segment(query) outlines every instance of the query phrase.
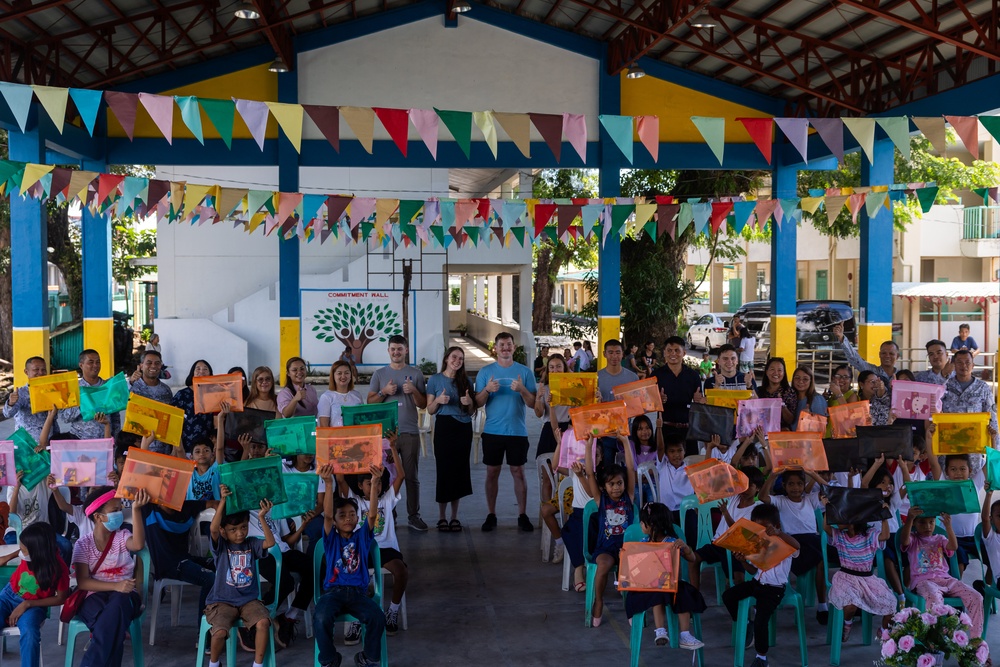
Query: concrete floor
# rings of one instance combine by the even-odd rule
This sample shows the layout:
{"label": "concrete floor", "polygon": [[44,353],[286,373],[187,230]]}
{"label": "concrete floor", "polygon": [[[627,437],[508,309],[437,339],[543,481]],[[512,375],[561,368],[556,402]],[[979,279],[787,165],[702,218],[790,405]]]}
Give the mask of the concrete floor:
{"label": "concrete floor", "polygon": [[[605,622],[600,628],[584,629],[584,595],[560,590],[561,566],[540,562],[540,533],[520,534],[516,527],[517,510],[509,474],[502,474],[498,507],[499,528],[490,534],[479,531],[487,509],[482,492],[486,469],[480,464],[472,468],[474,495],[463,503],[459,516],[467,528],[461,534],[432,531],[419,535],[404,527],[399,530],[400,547],[410,567],[411,579],[407,595],[409,628],[388,639],[389,658],[392,665],[422,667],[432,665],[543,665],[583,667],[628,665],[628,627],[620,597],[609,587]],[[145,646],[145,664],[169,667],[193,665],[196,657],[195,595],[189,590],[184,596],[180,625],[170,629],[168,606],[163,608],[156,647]],[[729,644],[731,621],[725,610],[716,606],[712,578],[706,577],[706,599],[710,607],[703,617],[705,666],[733,665],[733,651]],[[781,610],[778,615],[778,645],[770,650],[771,665],[801,665],[791,610]],[[829,664],[829,647],[824,645],[825,629],[816,623],[814,608],[805,610],[810,662],[815,666]],[[693,656],[687,651],[652,646],[652,632],[647,626],[642,649],[643,665],[663,664],[675,660],[687,665]],[[421,463],[422,512],[429,525],[437,522],[437,506],[433,504],[435,475],[431,452]],[[842,665],[869,664],[880,656],[878,644],[860,646],[860,627],[843,651]],[[313,643],[301,634],[294,646],[277,654],[279,665],[312,665]],[[56,644],[56,622],[50,619],[43,629],[43,652],[46,665],[62,664],[66,649]],[[528,475],[529,507],[536,507],[538,482],[533,470]],[[531,415],[528,422],[531,441],[535,443],[542,423]],[[7,661],[17,660],[16,639],[8,641]],[[236,663],[250,666],[252,655],[241,651]],[[0,437],[11,430],[11,421],[0,422]],[[997,642],[1000,623],[994,623],[990,638]],[[344,650],[347,666],[357,646]],[[134,664],[128,645],[124,665]],[[83,650],[83,636],[77,648],[77,663]],[[148,642],[149,618],[145,621],[144,638]],[[753,651],[746,651],[746,665],[753,660]],[[537,508],[528,511],[534,522]]]}

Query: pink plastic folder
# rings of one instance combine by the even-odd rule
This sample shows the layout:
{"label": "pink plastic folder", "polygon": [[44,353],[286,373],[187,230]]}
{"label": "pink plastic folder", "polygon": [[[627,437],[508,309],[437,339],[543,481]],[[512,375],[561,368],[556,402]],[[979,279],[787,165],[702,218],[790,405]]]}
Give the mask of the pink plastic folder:
{"label": "pink plastic folder", "polygon": [[15,445],[13,441],[9,440],[0,441],[0,486],[8,486],[13,485],[16,480],[16,470]]}
{"label": "pink plastic folder", "polygon": [[147,451],[132,447],[128,451],[125,463],[117,489],[116,497],[133,500],[140,489],[145,489],[149,495],[152,503],[178,510],[182,508],[193,473],[195,463],[193,461]]}
{"label": "pink plastic folder", "polygon": [[931,414],[943,412],[942,399],[946,386],[934,384],[897,380],[892,383],[891,402],[891,408],[896,418],[922,420],[931,418]]}
{"label": "pink plastic folder", "polygon": [[816,414],[803,410],[799,416],[796,430],[799,432],[813,432],[822,434],[826,432],[828,422],[828,418],[822,415]]}
{"label": "pink plastic folder", "polygon": [[737,411],[737,437],[741,438],[752,435],[758,426],[763,427],[764,432],[779,431],[781,427],[781,415],[782,401],[778,398],[758,398],[739,401]]}
{"label": "pink plastic folder", "polygon": [[[578,441],[572,429],[567,429],[562,434],[560,446],[560,455],[557,467],[569,470],[573,462],[577,462],[583,465],[585,461],[585,449],[590,439]],[[596,465],[596,441],[593,446],[594,451],[595,463]]]}
{"label": "pink plastic folder", "polygon": [[620,591],[676,592],[680,573],[680,542],[651,543],[647,542],[625,542],[621,551],[618,583]]}
{"label": "pink plastic folder", "polygon": [[56,486],[81,487],[107,486],[113,484],[107,475],[114,469],[114,439],[105,439],[72,441],[60,440],[50,442],[51,472],[56,477]]}

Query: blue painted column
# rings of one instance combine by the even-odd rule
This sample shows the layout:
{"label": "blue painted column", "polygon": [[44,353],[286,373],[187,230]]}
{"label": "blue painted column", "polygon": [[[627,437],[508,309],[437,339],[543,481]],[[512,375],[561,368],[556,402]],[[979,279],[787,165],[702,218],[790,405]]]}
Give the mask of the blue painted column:
{"label": "blue painted column", "polygon": [[[26,383],[24,368],[26,360],[39,355],[49,362],[48,267],[47,214],[43,201],[12,195],[10,199],[11,259],[14,386],[20,386]],[[36,163],[45,163],[45,141],[37,131],[24,134],[13,131],[8,133],[10,160]]]}
{"label": "blue painted column", "polygon": [[[621,327],[621,273],[620,258],[621,242],[618,234],[609,234],[604,242],[598,241],[599,272],[598,277],[598,350],[594,352],[600,369],[607,363],[600,351],[606,341],[620,338]],[[605,129],[600,127],[598,149],[600,162],[599,177],[599,195],[603,198],[619,197],[620,193],[621,155]],[[619,115],[621,111],[621,77],[607,74],[607,46],[604,44],[599,62],[599,114]],[[610,219],[605,219],[603,225],[610,225]]]}
{"label": "blue painted column", "polygon": [[[279,330],[280,372],[281,384],[285,382],[285,365],[288,358],[301,355],[300,256],[300,240],[294,236],[288,241],[279,236]],[[282,133],[278,140],[278,187],[280,192],[297,192],[299,188],[299,155]],[[292,71],[278,74],[278,101],[285,103],[298,103],[298,87],[297,70],[294,62]]]}
{"label": "blue painted column", "polygon": [[[861,208],[860,233],[859,305],[861,312],[858,329],[858,353],[871,363],[879,363],[878,350],[883,342],[892,340],[892,295],[893,235],[893,215],[890,209],[881,206],[875,216],[869,218],[865,207]],[[894,146],[891,140],[883,139],[875,142],[872,162],[862,155],[861,182],[863,186],[874,186],[887,185],[894,182]]]}
{"label": "blue painted column", "polygon": [[[797,363],[796,309],[797,293],[797,226],[790,223],[781,225],[771,222],[771,256],[770,297],[772,309],[771,322],[771,356],[783,358],[790,375]],[[783,163],[780,152],[775,160],[772,176],[772,197],[777,198],[795,198],[797,189],[797,167]]]}
{"label": "blue painted column", "polygon": [[[97,215],[84,205],[82,212],[82,251],[83,323],[83,344],[85,349],[94,349],[99,353],[102,363],[100,376],[108,380],[114,373],[115,365],[113,335],[112,300],[112,265],[111,256],[112,228],[109,214]],[[101,173],[107,171],[105,163],[83,163],[83,168]]]}

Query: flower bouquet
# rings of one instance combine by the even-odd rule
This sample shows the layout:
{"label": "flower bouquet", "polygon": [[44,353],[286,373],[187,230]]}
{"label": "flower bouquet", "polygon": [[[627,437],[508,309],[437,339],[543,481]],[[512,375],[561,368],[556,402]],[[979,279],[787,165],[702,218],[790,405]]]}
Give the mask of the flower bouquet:
{"label": "flower bouquet", "polygon": [[914,608],[905,608],[893,616],[893,626],[881,631],[883,663],[889,667],[932,667],[942,664],[944,659],[955,658],[952,662],[960,667],[976,667],[989,664],[990,653],[987,643],[980,638],[971,636],[971,620],[967,614],[944,604],[934,604],[927,613]]}

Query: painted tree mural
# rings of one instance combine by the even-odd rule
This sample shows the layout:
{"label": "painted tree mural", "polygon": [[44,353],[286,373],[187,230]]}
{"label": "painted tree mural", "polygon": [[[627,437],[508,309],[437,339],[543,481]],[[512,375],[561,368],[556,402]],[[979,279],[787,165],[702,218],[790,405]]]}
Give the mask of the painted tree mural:
{"label": "painted tree mural", "polygon": [[332,308],[319,309],[313,316],[317,324],[312,329],[317,339],[330,343],[336,339],[351,349],[357,364],[364,363],[363,355],[366,347],[374,341],[387,341],[390,336],[401,334],[402,330],[399,314],[387,305],[341,303]]}

